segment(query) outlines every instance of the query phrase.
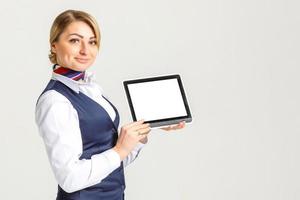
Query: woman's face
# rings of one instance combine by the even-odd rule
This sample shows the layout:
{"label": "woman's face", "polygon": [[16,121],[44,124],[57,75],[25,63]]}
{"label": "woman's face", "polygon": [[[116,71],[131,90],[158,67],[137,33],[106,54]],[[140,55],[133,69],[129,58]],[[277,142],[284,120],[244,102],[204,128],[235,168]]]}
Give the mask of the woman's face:
{"label": "woman's face", "polygon": [[57,64],[64,67],[69,68],[76,71],[84,71],[93,64],[94,61],[98,52],[97,40],[90,26],[85,23],[80,21],[76,21],[71,23],[62,33],[59,37],[58,41],[54,42],[51,47],[53,52],[56,54]]}

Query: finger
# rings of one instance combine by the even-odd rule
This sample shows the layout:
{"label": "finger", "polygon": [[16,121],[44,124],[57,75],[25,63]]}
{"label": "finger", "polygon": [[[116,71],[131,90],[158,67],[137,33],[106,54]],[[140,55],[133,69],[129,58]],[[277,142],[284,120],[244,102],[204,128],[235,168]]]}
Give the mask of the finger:
{"label": "finger", "polygon": [[142,134],[144,135],[138,135],[138,139],[139,141],[147,137],[149,135],[145,134]]}
{"label": "finger", "polygon": [[180,129],[184,127],[185,125],[185,121],[181,121],[183,122],[180,122],[176,125],[170,128],[177,130],[175,129]]}
{"label": "finger", "polygon": [[146,128],[145,128],[137,130],[137,131],[139,135],[142,135],[147,134],[145,135],[150,134],[148,133],[152,130],[150,129],[152,128],[148,127]]}
{"label": "finger", "polygon": [[183,125],[182,124],[178,124],[178,125],[172,127],[173,130],[175,130],[183,128]]}
{"label": "finger", "polygon": [[180,124],[178,124],[172,127],[174,130],[180,129],[182,125]]}
{"label": "finger", "polygon": [[150,124],[148,123],[144,124],[139,124],[131,127],[130,130],[131,131],[136,131],[140,129],[143,129],[151,127],[150,126]]}
{"label": "finger", "polygon": [[162,129],[166,131],[175,130],[183,128],[185,126],[185,122],[184,121],[179,123],[176,125],[171,126],[173,125],[171,125],[167,127],[161,128]]}
{"label": "finger", "polygon": [[185,127],[185,121],[183,121],[179,123],[176,128],[179,129],[181,129]]}
{"label": "finger", "polygon": [[184,128],[186,124],[184,120],[182,123],[181,121],[180,128]]}
{"label": "finger", "polygon": [[130,129],[132,127],[143,124],[144,122],[143,118],[142,120],[140,120],[130,123],[126,125],[125,124],[125,128]]}
{"label": "finger", "polygon": [[139,140],[143,139],[148,136],[148,135],[151,131],[151,128],[149,131],[141,133],[137,135],[138,139]]}
{"label": "finger", "polygon": [[166,131],[167,131],[171,130],[171,126],[166,127],[160,128],[162,129]]}

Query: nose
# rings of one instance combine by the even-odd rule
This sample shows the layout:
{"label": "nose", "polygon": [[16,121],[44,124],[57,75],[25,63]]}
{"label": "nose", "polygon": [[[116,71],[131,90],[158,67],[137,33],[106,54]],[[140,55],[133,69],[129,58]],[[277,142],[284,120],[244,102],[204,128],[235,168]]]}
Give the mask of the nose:
{"label": "nose", "polygon": [[87,55],[87,46],[84,41],[83,43],[82,41],[80,48],[80,54],[83,55]]}

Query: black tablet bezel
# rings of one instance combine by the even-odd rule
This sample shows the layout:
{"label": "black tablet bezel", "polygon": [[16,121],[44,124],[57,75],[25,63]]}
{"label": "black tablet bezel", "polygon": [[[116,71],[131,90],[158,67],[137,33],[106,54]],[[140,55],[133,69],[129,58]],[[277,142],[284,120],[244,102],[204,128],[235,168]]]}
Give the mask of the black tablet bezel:
{"label": "black tablet bezel", "polygon": [[148,82],[155,81],[171,79],[176,79],[178,83],[183,100],[184,104],[187,114],[186,116],[182,116],[178,117],[168,118],[153,120],[146,121],[143,123],[149,123],[151,128],[152,127],[156,127],[165,126],[178,123],[184,120],[187,124],[188,123],[192,121],[192,118],[190,110],[186,96],[181,79],[181,78],[179,74],[176,74],[172,75],[162,76],[146,78],[131,80],[123,81],[123,83],[125,91],[129,105],[133,121],[137,121],[135,113],[130,94],[128,87],[128,85],[138,83]]}

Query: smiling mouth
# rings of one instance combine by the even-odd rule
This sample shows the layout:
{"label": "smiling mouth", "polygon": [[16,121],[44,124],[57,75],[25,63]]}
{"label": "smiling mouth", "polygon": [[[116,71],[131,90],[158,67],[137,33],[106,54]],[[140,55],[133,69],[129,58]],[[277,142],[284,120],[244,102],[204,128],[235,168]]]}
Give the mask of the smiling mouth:
{"label": "smiling mouth", "polygon": [[90,60],[89,59],[75,58],[79,63],[86,63]]}

